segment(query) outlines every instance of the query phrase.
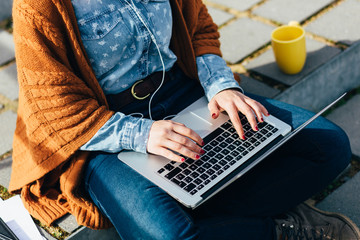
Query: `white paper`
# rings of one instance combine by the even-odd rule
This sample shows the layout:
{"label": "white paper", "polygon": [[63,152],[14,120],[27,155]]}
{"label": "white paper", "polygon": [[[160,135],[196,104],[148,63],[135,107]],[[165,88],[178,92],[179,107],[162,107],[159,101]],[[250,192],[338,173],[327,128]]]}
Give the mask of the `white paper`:
{"label": "white paper", "polygon": [[0,216],[3,220],[15,234],[20,240],[44,240],[43,236],[41,235],[31,217],[28,212],[23,205],[19,195],[13,197],[4,201],[0,201]]}

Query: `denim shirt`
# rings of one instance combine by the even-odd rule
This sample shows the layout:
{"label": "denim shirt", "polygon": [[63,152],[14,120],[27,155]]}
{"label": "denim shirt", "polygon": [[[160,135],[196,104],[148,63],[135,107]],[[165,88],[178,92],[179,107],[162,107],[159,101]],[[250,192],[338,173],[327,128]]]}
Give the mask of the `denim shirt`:
{"label": "denim shirt", "polygon": [[[164,62],[165,71],[169,71],[177,59],[175,55],[169,48],[172,29],[172,15],[169,0],[120,0],[72,0],[82,40],[94,72],[105,94],[116,94],[131,87],[136,81],[142,79],[154,72],[163,70],[162,63],[159,56],[158,47]],[[153,120],[135,117],[116,112],[80,150],[95,151],[118,152],[124,149],[128,149],[145,153],[149,133]],[[211,54],[207,54],[196,58],[200,82],[209,101],[217,93],[228,88],[240,88],[238,84],[234,79],[230,69],[221,57]],[[148,27],[156,41],[156,45],[147,28]],[[141,20],[137,14],[141,15]]]}

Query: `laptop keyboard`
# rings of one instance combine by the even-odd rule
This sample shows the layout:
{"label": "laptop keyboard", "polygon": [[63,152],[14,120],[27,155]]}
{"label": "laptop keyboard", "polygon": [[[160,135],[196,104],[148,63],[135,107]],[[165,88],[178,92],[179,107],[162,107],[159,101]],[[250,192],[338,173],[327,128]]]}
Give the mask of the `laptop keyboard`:
{"label": "laptop keyboard", "polygon": [[157,173],[164,177],[190,194],[193,195],[221,175],[225,176],[230,167],[239,161],[245,156],[256,149],[259,145],[279,130],[270,124],[265,122],[258,124],[259,131],[253,131],[247,120],[244,116],[241,116],[241,120],[246,138],[246,140],[241,140],[230,120],[226,122],[203,139],[205,144],[203,148],[205,152],[198,161],[185,157],[185,161],[182,163],[171,161],[158,170]]}

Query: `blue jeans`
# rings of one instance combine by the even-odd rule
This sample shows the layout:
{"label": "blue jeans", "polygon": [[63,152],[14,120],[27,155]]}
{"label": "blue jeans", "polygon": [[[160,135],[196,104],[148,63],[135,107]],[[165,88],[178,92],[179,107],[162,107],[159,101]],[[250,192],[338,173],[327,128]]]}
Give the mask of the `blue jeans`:
{"label": "blue jeans", "polygon": [[[295,137],[242,177],[199,207],[193,210],[184,207],[162,190],[117,159],[117,154],[109,154],[101,152],[93,152],[86,168],[84,181],[86,189],[93,201],[112,222],[122,239],[257,239],[275,239],[275,228],[273,217],[283,213],[312,196],[325,187],[349,164],[351,153],[348,139],[345,133],[338,127],[324,118],[320,117],[303,130]],[[154,99],[153,105],[153,115],[158,119],[176,113],[204,94],[198,83],[187,78],[176,68],[170,72],[171,80],[163,86]],[[313,113],[297,107],[271,99],[251,95],[249,96],[260,102],[268,109],[269,113],[281,119],[295,128],[311,117]],[[145,100],[142,104],[131,104],[121,110],[126,113],[141,112],[146,116],[148,104]]]}

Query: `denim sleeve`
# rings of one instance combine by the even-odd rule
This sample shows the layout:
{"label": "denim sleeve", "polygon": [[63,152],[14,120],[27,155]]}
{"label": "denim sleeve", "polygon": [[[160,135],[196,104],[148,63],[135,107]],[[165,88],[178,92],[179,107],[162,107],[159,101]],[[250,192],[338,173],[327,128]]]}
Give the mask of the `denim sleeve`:
{"label": "denim sleeve", "polygon": [[207,54],[196,57],[196,61],[198,69],[198,74],[201,84],[204,89],[206,96],[209,102],[218,92],[227,89],[232,88],[236,88],[242,91],[242,90],[238,83],[234,78],[233,74],[230,68],[226,64],[226,63],[220,56],[212,54]]}
{"label": "denim sleeve", "polygon": [[146,153],[146,148],[150,129],[153,122],[152,120],[148,119],[129,116],[119,112],[117,112],[109,119],[87,143],[80,148],[80,150],[91,151],[101,151],[113,153],[119,152],[124,149],[133,150],[139,152]]}

